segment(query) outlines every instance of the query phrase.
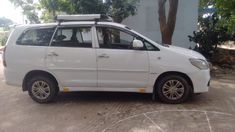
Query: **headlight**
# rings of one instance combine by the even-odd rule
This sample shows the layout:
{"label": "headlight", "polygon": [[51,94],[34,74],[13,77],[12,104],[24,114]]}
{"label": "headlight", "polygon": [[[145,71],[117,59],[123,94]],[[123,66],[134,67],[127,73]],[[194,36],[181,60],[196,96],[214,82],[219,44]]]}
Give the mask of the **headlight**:
{"label": "headlight", "polygon": [[207,61],[200,59],[196,59],[193,58],[189,59],[192,65],[200,69],[201,70],[205,70],[209,68],[209,63],[208,65]]}

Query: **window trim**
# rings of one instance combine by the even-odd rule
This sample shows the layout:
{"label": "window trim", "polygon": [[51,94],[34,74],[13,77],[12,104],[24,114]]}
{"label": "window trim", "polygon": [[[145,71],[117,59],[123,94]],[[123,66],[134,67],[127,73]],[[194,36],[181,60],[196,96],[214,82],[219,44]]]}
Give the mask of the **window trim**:
{"label": "window trim", "polygon": [[[57,27],[58,26],[44,26],[40,27],[41,26],[37,27],[29,27],[23,30],[17,39],[16,38],[15,44],[18,46],[38,46],[42,47],[39,45],[27,45],[21,44],[19,43],[19,39],[23,39],[22,38],[28,31],[32,30],[47,29],[54,29],[54,31],[51,38],[52,39],[53,36]],[[51,40],[50,40],[48,44],[49,45],[43,46],[45,47],[49,47],[51,42]]]}
{"label": "window trim", "polygon": [[[57,47],[62,48],[87,48],[85,49],[90,48],[94,48],[94,44],[92,43],[94,43],[93,40],[93,32],[92,34],[93,30],[92,29],[93,25],[91,24],[84,24],[80,25],[57,25],[55,31],[52,36],[49,46],[50,47],[55,47],[59,48]],[[91,40],[92,46],[90,47],[71,47],[57,46],[52,46],[52,43],[56,34],[59,29],[64,28],[80,28],[78,27],[83,27],[90,28],[91,32],[90,30],[91,34]]]}
{"label": "window trim", "polygon": [[[130,31],[129,31],[126,29],[119,27],[111,25],[99,24],[100,25],[95,25],[96,36],[97,40],[98,46],[97,48],[102,49],[106,49],[121,50],[136,50],[138,49],[121,49],[105,48],[101,48],[99,44],[99,39],[97,31],[97,27],[103,27],[116,29],[128,34],[131,35],[136,38],[141,38],[141,42],[142,41],[144,45],[144,49],[138,50],[140,51],[160,51],[160,50],[159,48],[148,41],[140,36]],[[148,50],[144,42],[145,42],[145,41],[152,45],[154,47],[156,48],[153,50]]]}

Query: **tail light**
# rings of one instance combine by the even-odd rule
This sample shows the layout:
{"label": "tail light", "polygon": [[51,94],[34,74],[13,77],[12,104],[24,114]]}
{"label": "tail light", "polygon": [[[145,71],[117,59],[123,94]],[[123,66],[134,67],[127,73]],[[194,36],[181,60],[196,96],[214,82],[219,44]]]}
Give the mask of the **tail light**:
{"label": "tail light", "polygon": [[2,55],[3,66],[6,67],[7,65],[6,64],[5,55],[6,49],[6,45],[3,49],[3,55],[2,53],[3,57]]}

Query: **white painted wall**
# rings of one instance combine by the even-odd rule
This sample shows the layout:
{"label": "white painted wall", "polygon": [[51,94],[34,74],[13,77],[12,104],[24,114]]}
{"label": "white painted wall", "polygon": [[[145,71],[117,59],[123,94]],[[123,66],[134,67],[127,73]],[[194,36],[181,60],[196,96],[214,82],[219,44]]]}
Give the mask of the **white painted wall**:
{"label": "white painted wall", "polygon": [[[158,17],[158,0],[141,0],[139,4],[138,10],[136,15],[130,17],[123,21],[123,24],[127,25],[138,32],[142,33],[143,34],[153,40],[159,42],[161,42],[161,35]],[[190,42],[189,43],[188,35],[192,35],[193,31],[197,30],[198,12],[198,8],[199,0],[179,0],[178,10],[175,31],[173,37],[173,45],[179,46],[182,47],[187,48],[191,47],[194,48],[195,44],[196,43]],[[166,9],[167,11],[169,6],[167,1],[167,4]]]}

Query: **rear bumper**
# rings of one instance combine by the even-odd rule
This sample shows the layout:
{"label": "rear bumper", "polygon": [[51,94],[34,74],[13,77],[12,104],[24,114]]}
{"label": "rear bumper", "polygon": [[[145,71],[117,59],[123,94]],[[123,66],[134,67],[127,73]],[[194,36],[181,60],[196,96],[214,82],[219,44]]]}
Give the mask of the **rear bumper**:
{"label": "rear bumper", "polygon": [[211,76],[210,78],[210,71],[209,69],[207,70],[202,70],[192,73],[188,74],[192,81],[194,89],[194,93],[201,93],[208,92],[209,90]]}
{"label": "rear bumper", "polygon": [[4,68],[4,72],[5,82],[7,85],[15,86],[22,87],[23,77],[22,79],[21,75],[19,75],[19,72],[15,72],[11,70],[9,70],[6,68]]}

